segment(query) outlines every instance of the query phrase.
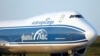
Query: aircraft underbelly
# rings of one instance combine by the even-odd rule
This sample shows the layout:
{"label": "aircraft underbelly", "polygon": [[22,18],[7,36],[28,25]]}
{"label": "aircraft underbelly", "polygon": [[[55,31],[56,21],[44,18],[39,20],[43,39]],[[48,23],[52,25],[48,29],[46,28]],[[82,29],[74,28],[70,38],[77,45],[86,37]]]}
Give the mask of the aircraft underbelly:
{"label": "aircraft underbelly", "polygon": [[46,44],[48,45],[43,44],[39,45],[35,45],[31,46],[33,45],[27,46],[0,46],[0,53],[1,51],[4,52],[10,53],[8,52],[16,53],[20,52],[33,53],[53,53],[66,52],[69,50],[71,50],[75,48],[80,47],[86,45],[83,43],[87,43],[85,42],[82,43],[70,44],[65,45],[67,44],[62,44],[64,45],[60,44],[58,45],[56,44],[52,45]]}

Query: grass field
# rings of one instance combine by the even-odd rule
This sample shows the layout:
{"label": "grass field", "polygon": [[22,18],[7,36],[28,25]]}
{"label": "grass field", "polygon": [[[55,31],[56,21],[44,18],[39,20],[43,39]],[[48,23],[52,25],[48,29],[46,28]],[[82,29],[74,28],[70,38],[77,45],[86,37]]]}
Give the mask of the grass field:
{"label": "grass field", "polygon": [[93,44],[88,47],[87,51],[85,56],[100,56],[100,36],[98,36],[98,37]]}
{"label": "grass field", "polygon": [[[89,46],[85,55],[86,56],[100,56],[100,36],[98,36],[98,37],[93,44]],[[25,56],[51,56],[48,54],[28,54]]]}

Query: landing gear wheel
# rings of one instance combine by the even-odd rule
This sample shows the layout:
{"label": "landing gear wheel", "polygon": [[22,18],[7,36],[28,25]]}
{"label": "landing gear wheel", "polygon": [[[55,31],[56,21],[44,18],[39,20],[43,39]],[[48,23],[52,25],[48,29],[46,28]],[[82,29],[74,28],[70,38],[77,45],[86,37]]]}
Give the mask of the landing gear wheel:
{"label": "landing gear wheel", "polygon": [[68,56],[73,56],[73,51],[71,50],[68,51]]}

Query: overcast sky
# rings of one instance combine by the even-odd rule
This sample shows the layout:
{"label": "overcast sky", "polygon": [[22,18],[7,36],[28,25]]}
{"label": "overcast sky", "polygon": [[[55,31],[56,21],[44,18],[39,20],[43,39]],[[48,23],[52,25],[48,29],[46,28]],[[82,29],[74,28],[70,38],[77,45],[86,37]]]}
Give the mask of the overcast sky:
{"label": "overcast sky", "polygon": [[20,19],[25,19],[36,16],[42,14],[51,12],[64,11],[77,11],[83,15],[86,19],[87,20],[95,27],[99,35],[100,35],[100,24],[99,26],[100,22],[100,0],[0,0],[0,20],[5,20]]}

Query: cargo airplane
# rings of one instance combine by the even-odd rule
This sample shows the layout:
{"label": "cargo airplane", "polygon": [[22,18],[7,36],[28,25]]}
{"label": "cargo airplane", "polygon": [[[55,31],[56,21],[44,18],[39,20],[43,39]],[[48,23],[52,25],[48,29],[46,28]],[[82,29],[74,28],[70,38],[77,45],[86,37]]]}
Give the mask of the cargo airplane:
{"label": "cargo airplane", "polygon": [[0,55],[2,55],[2,53],[19,53],[19,56],[25,56],[25,54],[20,54],[23,53],[50,53],[51,55],[52,56],[58,56],[56,55],[63,56],[83,56],[86,51],[87,47],[96,39],[97,34],[95,30],[90,24],[90,23],[87,22],[81,14],[76,12],[70,11],[66,11],[64,12],[59,12],[49,13],[45,14],[30,18],[23,20],[12,20],[0,21],[0,53],[1,53]]}

